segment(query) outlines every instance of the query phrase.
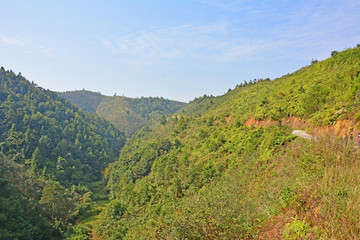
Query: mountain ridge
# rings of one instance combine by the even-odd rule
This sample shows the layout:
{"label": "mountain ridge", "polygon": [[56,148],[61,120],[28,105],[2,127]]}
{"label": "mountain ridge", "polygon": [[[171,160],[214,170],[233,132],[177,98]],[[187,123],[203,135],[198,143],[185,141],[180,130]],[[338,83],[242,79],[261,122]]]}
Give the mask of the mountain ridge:
{"label": "mountain ridge", "polygon": [[93,92],[85,90],[81,90],[79,91],[70,91],[58,93],[60,96],[64,97],[87,112],[92,113],[96,113],[113,123],[120,130],[125,132],[126,136],[129,137],[138,129],[155,121],[160,121],[163,116],[169,116],[187,104],[179,101],[170,100],[159,97],[150,97],[132,98],[121,96],[106,96]]}

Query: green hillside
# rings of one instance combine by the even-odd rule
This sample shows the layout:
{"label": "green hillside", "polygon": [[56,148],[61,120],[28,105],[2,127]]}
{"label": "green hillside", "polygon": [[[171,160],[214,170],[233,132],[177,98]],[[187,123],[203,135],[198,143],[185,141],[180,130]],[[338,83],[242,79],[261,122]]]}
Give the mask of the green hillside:
{"label": "green hillside", "polygon": [[132,98],[116,96],[104,96],[98,93],[96,93],[89,91],[84,90],[80,91],[70,91],[58,94],[63,97],[64,97],[88,113],[96,113],[108,120],[129,137],[138,129],[153,122],[160,121],[163,116],[169,116],[186,105],[186,104],[178,101],[174,101],[162,98],[145,97],[139,98]]}
{"label": "green hillside", "polygon": [[[64,99],[49,91],[33,85],[20,75],[16,75],[10,71],[6,71],[2,68],[0,74],[0,93],[1,99],[0,106],[2,121],[0,134],[1,150],[4,154],[18,163],[31,165],[37,169],[58,179],[64,178],[72,183],[86,182],[100,179],[101,176],[99,170],[103,168],[117,156],[124,142],[124,135],[105,120],[96,116],[88,115]],[[64,167],[64,173],[56,171]]]}
{"label": "green hillside", "polygon": [[151,123],[160,121],[163,116],[169,116],[175,112],[179,109],[186,105],[185,103],[174,101],[169,100],[161,98],[139,98],[115,97],[105,97],[98,107],[97,113],[107,119],[122,131],[129,137],[137,130],[146,125]]}
{"label": "green hillside", "polygon": [[61,96],[65,98],[75,105],[82,109],[84,111],[92,114],[96,113],[97,108],[101,102],[104,97],[101,93],[97,93],[85,90],[74,90],[76,91],[71,91],[61,92],[57,93]]}
{"label": "green hillside", "polygon": [[[104,239],[268,239],[276,238],[291,239],[355,239],[359,237],[360,196],[357,190],[360,183],[359,148],[353,146],[356,139],[350,138],[359,132],[360,108],[360,46],[338,53],[334,51],[329,59],[314,63],[295,72],[274,80],[258,80],[238,86],[221,97],[202,97],[190,102],[188,106],[176,113],[178,116],[142,129],[131,138],[122,150],[118,161],[109,165],[105,172],[109,194],[111,200],[96,221],[96,234]],[[303,127],[311,133],[319,129],[328,134],[313,141],[299,138],[291,134],[293,125],[289,119],[303,120]],[[339,124],[346,133],[339,136],[331,129]],[[251,126],[250,121],[264,123],[264,127]]]}
{"label": "green hillside", "polygon": [[62,238],[68,224],[75,221],[78,216],[85,212],[90,200],[91,191],[99,191],[97,185],[101,184],[102,176],[101,171],[110,163],[116,159],[125,141],[125,135],[105,120],[95,115],[89,115],[54,93],[29,82],[23,77],[1,67],[0,74],[0,187],[1,194],[0,199],[0,239],[47,239]]}
{"label": "green hillside", "polygon": [[[332,52],[330,58],[310,65],[277,79],[259,79],[240,84],[220,97],[205,96],[195,99],[181,109],[182,104],[159,98],[102,97],[101,102],[91,101],[100,95],[82,91],[96,107],[97,114],[89,115],[49,90],[43,89],[10,71],[0,70],[0,239],[359,239],[360,196],[358,189],[360,182],[359,142],[360,124],[360,45],[341,52]],[[314,136],[311,140],[292,135],[293,129],[303,129]],[[128,140],[117,128],[98,115],[104,116],[127,131]]]}

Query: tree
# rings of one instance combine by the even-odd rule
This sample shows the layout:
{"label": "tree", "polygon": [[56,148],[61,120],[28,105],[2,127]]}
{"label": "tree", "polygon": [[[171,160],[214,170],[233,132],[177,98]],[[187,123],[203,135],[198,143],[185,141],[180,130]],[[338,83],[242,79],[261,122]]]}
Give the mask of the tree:
{"label": "tree", "polygon": [[31,164],[30,168],[35,168],[39,167],[42,161],[42,158],[41,153],[38,147],[37,147],[33,153],[32,155]]}
{"label": "tree", "polygon": [[72,212],[74,208],[74,205],[69,199],[68,193],[64,187],[59,184],[61,183],[54,181],[48,181],[47,184],[43,190],[42,196],[39,202],[43,209],[46,215],[52,224],[66,224],[70,218]]}
{"label": "tree", "polygon": [[332,51],[331,54],[332,57],[336,56],[338,53],[338,51]]}
{"label": "tree", "polygon": [[164,115],[162,115],[160,122],[161,125],[165,125],[167,121],[166,120],[166,116]]}

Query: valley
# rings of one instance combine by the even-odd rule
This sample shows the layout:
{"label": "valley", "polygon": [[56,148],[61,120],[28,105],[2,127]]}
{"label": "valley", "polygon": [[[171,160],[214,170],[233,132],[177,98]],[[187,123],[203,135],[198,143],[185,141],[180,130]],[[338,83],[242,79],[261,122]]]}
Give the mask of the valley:
{"label": "valley", "polygon": [[[0,235],[7,239],[240,239],[358,239],[359,235],[360,196],[357,189],[360,183],[360,149],[355,147],[360,128],[360,45],[337,53],[325,60],[312,63],[294,72],[275,79],[258,79],[241,83],[221,96],[201,96],[186,104],[161,98],[130,98],[119,96],[106,96],[85,90],[72,92],[56,93],[34,85],[20,75],[2,68],[0,72],[0,173],[1,208],[0,219]],[[294,135],[294,130],[305,131],[317,140],[313,141]]]}

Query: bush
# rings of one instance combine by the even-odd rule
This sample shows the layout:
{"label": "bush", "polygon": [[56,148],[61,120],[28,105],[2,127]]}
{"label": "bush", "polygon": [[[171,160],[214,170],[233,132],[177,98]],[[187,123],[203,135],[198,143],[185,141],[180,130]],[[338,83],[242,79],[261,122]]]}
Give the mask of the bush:
{"label": "bush", "polygon": [[309,224],[310,223],[305,222],[305,220],[298,220],[296,215],[293,219],[293,222],[291,223],[286,224],[283,233],[283,238],[286,240],[305,239],[306,239],[306,235],[310,232],[311,228]]}

